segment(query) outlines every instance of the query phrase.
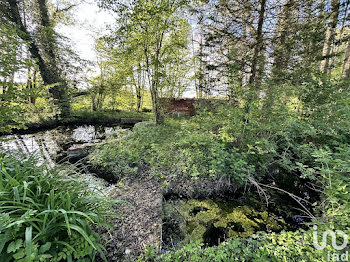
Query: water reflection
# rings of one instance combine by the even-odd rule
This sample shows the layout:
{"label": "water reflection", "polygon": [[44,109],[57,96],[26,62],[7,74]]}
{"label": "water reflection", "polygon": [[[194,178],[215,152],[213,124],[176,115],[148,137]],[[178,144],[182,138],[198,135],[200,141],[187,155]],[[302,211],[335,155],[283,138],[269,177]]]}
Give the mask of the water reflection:
{"label": "water reflection", "polygon": [[88,143],[97,143],[108,137],[119,133],[121,129],[118,127],[109,127],[97,126],[97,127],[89,125],[90,126],[68,127],[61,127],[51,130],[25,135],[13,135],[2,137],[0,139],[0,150],[11,151],[18,151],[28,155],[33,154],[42,161],[47,161],[50,166],[54,165],[56,159],[60,159],[66,155],[66,151],[70,146]]}

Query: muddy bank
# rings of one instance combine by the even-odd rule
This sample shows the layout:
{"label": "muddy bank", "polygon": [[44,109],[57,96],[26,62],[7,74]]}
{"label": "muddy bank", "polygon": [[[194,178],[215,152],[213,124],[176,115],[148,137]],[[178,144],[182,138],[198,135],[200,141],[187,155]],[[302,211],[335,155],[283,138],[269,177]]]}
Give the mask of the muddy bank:
{"label": "muddy bank", "polygon": [[0,136],[11,135],[16,135],[33,134],[39,132],[51,130],[60,127],[72,127],[84,125],[103,126],[119,126],[123,128],[132,128],[135,124],[140,122],[145,121],[145,119],[137,118],[121,118],[111,119],[100,117],[102,118],[94,118],[90,119],[82,118],[76,118],[72,117],[74,118],[63,120],[53,120],[45,121],[41,123],[32,123],[26,124],[26,129],[14,129],[10,132],[6,132],[0,133]]}
{"label": "muddy bank", "polygon": [[[216,180],[204,179],[200,181],[195,181],[180,179],[167,184],[153,178],[145,166],[139,166],[139,173],[132,179],[128,178],[114,180],[117,187],[110,196],[116,199],[123,200],[130,204],[124,204],[121,210],[122,220],[115,218],[111,222],[114,228],[109,232],[100,232],[107,242],[106,246],[108,261],[135,261],[135,257],[143,253],[148,246],[152,246],[164,252],[179,248],[190,241],[202,241],[205,246],[214,246],[232,237],[247,237],[259,231],[270,232],[279,232],[283,230],[292,231],[302,228],[307,228],[307,224],[310,220],[300,209],[300,205],[288,195],[274,190],[266,190],[269,200],[269,205],[252,184],[244,189],[239,189],[228,180]],[[290,180],[286,178],[285,182],[289,184],[289,190],[298,193],[291,187]],[[288,186],[277,180],[279,186]],[[294,185],[300,185],[295,180]]]}

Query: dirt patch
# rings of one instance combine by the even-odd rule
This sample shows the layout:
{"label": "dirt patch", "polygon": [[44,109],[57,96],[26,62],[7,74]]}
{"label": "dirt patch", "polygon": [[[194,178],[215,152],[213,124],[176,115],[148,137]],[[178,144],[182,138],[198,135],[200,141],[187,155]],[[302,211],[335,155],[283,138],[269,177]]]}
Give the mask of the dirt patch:
{"label": "dirt patch", "polygon": [[113,229],[109,232],[102,232],[104,237],[108,242],[105,246],[107,251],[106,256],[108,261],[124,261],[137,256],[144,252],[148,246],[160,247],[162,230],[162,203],[163,197],[159,183],[151,179],[145,179],[141,180],[136,180],[118,183],[118,187],[111,192],[110,196],[116,199],[127,201],[120,210],[122,216],[122,220],[116,218],[112,220]]}

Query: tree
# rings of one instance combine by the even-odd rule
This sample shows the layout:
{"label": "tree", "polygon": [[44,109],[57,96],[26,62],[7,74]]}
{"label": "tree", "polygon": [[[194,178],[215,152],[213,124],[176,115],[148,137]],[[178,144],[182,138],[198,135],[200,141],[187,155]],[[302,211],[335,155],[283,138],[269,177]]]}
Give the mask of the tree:
{"label": "tree", "polygon": [[136,0],[124,4],[120,1],[105,1],[101,2],[101,6],[114,10],[119,14],[119,18],[117,22],[119,26],[119,33],[118,37],[121,38],[121,45],[128,47],[130,51],[135,47],[137,48],[142,47],[142,56],[152,99],[152,105],[156,124],[162,123],[162,117],[158,98],[162,80],[165,76],[161,74],[166,60],[167,53],[175,49],[186,49],[187,40],[180,39],[176,36],[181,32],[183,25],[187,23],[181,16],[181,11],[186,5],[188,1],[182,0],[161,0],[157,1],[141,0]]}
{"label": "tree", "polygon": [[26,50],[22,47],[26,44],[17,36],[16,27],[6,24],[1,24],[0,27],[0,132],[8,131],[12,128],[17,128],[22,127],[26,117],[27,107],[26,109],[28,103],[26,99],[30,91],[22,90],[21,84],[15,81],[15,74],[24,71],[33,66],[33,62],[30,58],[26,57]]}
{"label": "tree", "polygon": [[291,50],[287,43],[291,35],[292,28],[290,26],[293,22],[295,23],[294,19],[292,19],[293,11],[295,4],[295,0],[285,0],[282,9],[278,15],[278,21],[276,26],[274,43],[273,60],[272,76],[278,84],[281,80],[285,80],[283,76],[284,76],[287,71],[288,65],[290,58],[291,54]]}
{"label": "tree", "polygon": [[[19,37],[25,42],[32,57],[35,60],[45,85],[49,85],[50,87],[49,91],[54,99],[60,110],[61,115],[66,118],[70,113],[70,105],[68,93],[68,83],[63,74],[63,70],[60,69],[58,64],[59,62],[58,36],[54,29],[55,21],[52,14],[50,18],[48,3],[47,0],[35,0],[31,6],[36,8],[30,11],[31,19],[26,19],[30,12],[26,8],[26,4],[29,1],[16,1],[8,0],[0,2],[0,13],[5,23],[15,25],[18,37]],[[63,9],[56,11],[56,14],[65,11]],[[27,21],[27,20],[31,21],[30,26]]]}
{"label": "tree", "polygon": [[334,43],[336,32],[336,27],[338,23],[338,19],[340,7],[340,1],[338,0],[331,0],[331,7],[329,21],[327,28],[322,54],[323,58],[320,65],[320,71],[323,73],[330,73],[330,65],[331,53],[332,47]]}
{"label": "tree", "polygon": [[342,71],[342,76],[345,78],[350,78],[350,41],[348,41],[346,49],[344,61]]}
{"label": "tree", "polygon": [[265,16],[266,4],[266,0],[260,0],[260,8],[258,16],[258,23],[256,33],[256,37],[254,45],[254,52],[251,67],[251,74],[249,80],[249,84],[251,85],[255,84],[253,85],[258,88],[260,84],[257,80],[258,78],[257,74],[258,66],[262,64],[262,59],[263,53],[262,55],[263,47],[263,28]]}

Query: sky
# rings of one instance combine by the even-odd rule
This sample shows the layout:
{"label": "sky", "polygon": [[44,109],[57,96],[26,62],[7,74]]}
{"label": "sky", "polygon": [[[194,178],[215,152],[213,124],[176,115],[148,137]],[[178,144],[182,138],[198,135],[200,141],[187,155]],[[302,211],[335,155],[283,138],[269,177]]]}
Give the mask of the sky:
{"label": "sky", "polygon": [[58,28],[58,32],[71,39],[75,49],[81,58],[88,60],[95,61],[96,59],[96,54],[94,50],[94,34],[96,37],[96,33],[104,33],[106,26],[112,24],[114,20],[114,18],[111,13],[100,9],[94,1],[89,1],[92,3],[82,3],[74,8],[74,13],[75,24],[69,26],[65,25]]}
{"label": "sky", "polygon": [[[61,26],[57,29],[59,33],[71,39],[74,49],[81,58],[86,60],[93,61],[97,60],[96,53],[94,49],[95,37],[100,34],[100,35],[106,32],[106,26],[111,25],[115,22],[115,18],[113,17],[112,13],[105,10],[100,9],[97,5],[95,1],[88,1],[91,3],[84,2],[74,8],[73,14],[74,14],[75,23],[72,25],[67,25]],[[191,98],[195,96],[194,87],[189,86],[187,91],[183,95],[184,97]],[[93,73],[89,71],[90,74],[97,74],[97,68],[95,68]],[[80,88],[86,88],[85,84],[81,82]]]}

